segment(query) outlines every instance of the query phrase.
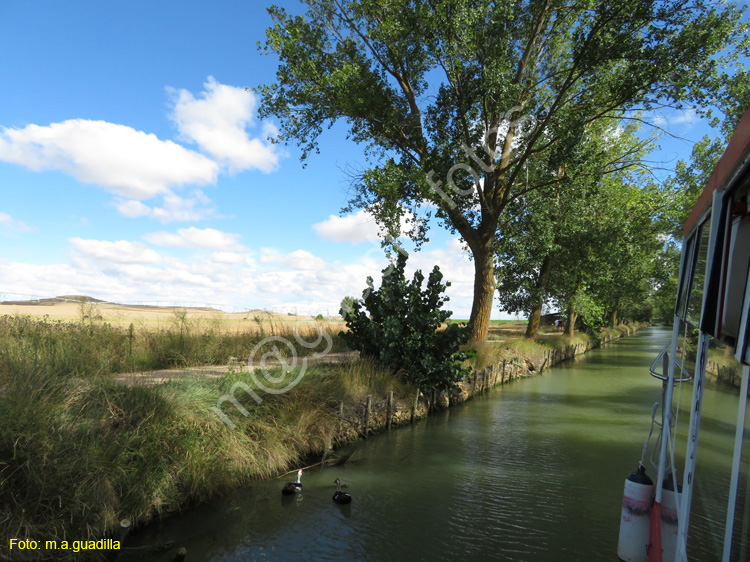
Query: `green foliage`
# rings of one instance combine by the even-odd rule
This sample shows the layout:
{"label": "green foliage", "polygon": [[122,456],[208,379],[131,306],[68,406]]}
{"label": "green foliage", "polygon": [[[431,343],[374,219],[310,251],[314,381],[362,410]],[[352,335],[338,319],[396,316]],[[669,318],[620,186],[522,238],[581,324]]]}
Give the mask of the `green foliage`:
{"label": "green foliage", "polygon": [[[652,310],[653,317],[662,318],[666,324],[671,325],[673,321],[676,302],[681,251],[679,246],[673,242],[668,242],[662,249],[653,263],[653,269],[651,276],[654,288],[648,303]],[[642,318],[633,318],[637,320],[645,320]]]}
{"label": "green foliage", "polygon": [[644,162],[617,173],[603,175],[597,160],[626,161],[636,164],[645,154],[648,144],[638,139],[632,127],[623,129],[600,125],[587,131],[588,141],[580,146],[591,147],[584,158],[573,153],[564,169],[569,178],[553,189],[533,190],[509,204],[510,212],[501,219],[496,248],[496,269],[499,299],[502,309],[527,313],[531,319],[526,337],[535,337],[532,320],[545,303],[571,315],[580,314],[579,322],[592,334],[596,334],[606,311],[612,318],[647,298],[652,266],[668,229],[667,223],[661,219],[666,203],[663,193],[654,187],[641,172]]}
{"label": "green foliage", "polygon": [[602,304],[596,300],[591,292],[578,291],[572,299],[569,304],[577,312],[579,321],[588,335],[597,337],[604,323],[604,308]]}
{"label": "green foliage", "polygon": [[363,293],[363,300],[348,301],[349,308],[342,307],[341,311],[349,331],[339,334],[352,349],[359,350],[362,356],[375,358],[381,363],[405,374],[407,380],[425,391],[449,389],[466,376],[470,369],[459,364],[470,355],[459,350],[460,346],[469,340],[469,331],[465,325],[451,324],[444,329],[439,328],[453,313],[440,308],[449,299],[442,294],[449,283],[441,283],[443,276],[436,265],[430,274],[426,286],[422,291],[424,277],[420,270],[415,273],[412,281],[406,281],[404,270],[407,259],[403,254],[399,254],[396,265],[384,269],[381,287],[375,291],[371,276],[367,280],[368,287]]}
{"label": "green foliage", "polygon": [[[746,27],[737,4],[674,0],[612,0],[580,3],[568,0],[501,2],[466,0],[442,0],[429,2],[354,0],[304,0],[306,11],[296,16],[275,5],[268,10],[273,20],[262,49],[280,60],[275,83],[261,86],[261,117],[273,115],[281,119],[279,141],[300,144],[303,160],[317,149],[318,135],[338,121],[347,123],[349,138],[364,145],[373,163],[354,178],[350,208],[367,208],[390,235],[399,236],[399,219],[415,207],[423,209],[408,235],[424,241],[431,217],[463,238],[478,265],[472,320],[475,339],[485,339],[492,300],[492,254],[499,220],[510,203],[532,190],[563,184],[560,168],[586,159],[586,134],[595,123],[626,120],[633,110],[688,103],[703,106],[743,89],[742,80],[728,82],[728,66],[747,53]],[[599,174],[614,173],[628,163],[595,158]]]}

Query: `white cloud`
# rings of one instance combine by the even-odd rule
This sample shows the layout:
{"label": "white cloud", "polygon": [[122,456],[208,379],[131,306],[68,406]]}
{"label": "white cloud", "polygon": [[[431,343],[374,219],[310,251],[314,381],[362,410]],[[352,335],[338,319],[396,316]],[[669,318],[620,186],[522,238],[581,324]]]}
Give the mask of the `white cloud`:
{"label": "white cloud", "polygon": [[162,206],[149,206],[137,200],[119,199],[113,202],[119,213],[130,218],[149,217],[165,224],[178,221],[194,221],[218,217],[215,207],[211,206],[211,200],[199,190],[194,190],[190,197],[182,197],[168,191],[163,197]]}
{"label": "white cloud", "polygon": [[161,256],[143,243],[122,240],[113,242],[107,241],[84,239],[75,237],[69,239],[72,249],[71,256],[75,263],[82,267],[97,266],[147,264],[159,264],[162,260]]}
{"label": "white cloud", "polygon": [[[350,242],[353,246],[366,241],[379,245],[380,241],[380,230],[374,218],[368,211],[363,209],[356,213],[341,217],[332,214],[324,221],[312,225],[312,227],[321,238],[334,242]],[[400,222],[401,233],[409,230],[412,226],[406,222],[414,217],[410,211],[406,211]]]}
{"label": "white cloud", "polygon": [[[120,302],[193,303],[197,305],[216,303],[245,308],[259,308],[304,314],[337,314],[342,298],[347,295],[361,296],[367,276],[372,276],[379,286],[382,270],[389,264],[381,252],[368,252],[351,262],[327,261],[306,250],[287,252],[270,248],[261,249],[258,264],[251,260],[249,252],[220,249],[210,253],[200,252],[178,258],[156,251],[145,243],[122,240],[114,242],[71,238],[70,263],[39,266],[0,259],[0,275],[3,293],[34,294],[38,296],[53,296],[61,294],[85,294],[98,298]],[[415,269],[421,269],[427,277],[435,264],[439,265],[446,281],[453,282],[447,291],[450,301],[447,306],[457,318],[468,318],[473,296],[473,265],[455,238],[442,245],[428,244],[423,251],[411,254],[407,266],[407,275],[410,279]],[[212,229],[185,229],[176,233],[157,233],[174,247],[187,248],[191,240]],[[216,231],[213,246],[238,243],[234,236]]]}
{"label": "white cloud", "polygon": [[[233,172],[251,169],[256,169],[267,173],[272,171],[277,167],[279,157],[271,143],[257,138],[250,138],[247,131],[248,127],[255,125],[253,114],[257,105],[256,95],[244,89],[219,83],[210,76],[204,86],[204,91],[200,97],[196,99],[191,92],[183,89],[179,90],[168,88],[168,92],[172,93],[174,98],[174,110],[170,116],[178,128],[182,139],[188,142],[196,143],[202,150]],[[271,124],[264,124],[261,131],[264,136],[273,135],[278,132]]]}
{"label": "white cloud", "polygon": [[14,219],[8,214],[0,211],[0,233],[8,235],[23,234],[35,230],[35,228],[29,226],[21,220]]}
{"label": "white cloud", "polygon": [[112,193],[128,199],[141,200],[168,193],[170,188],[190,184],[215,184],[219,168],[215,162],[204,156],[172,142],[158,139],[155,135],[142,132],[126,126],[100,121],[73,119],[47,126],[29,125],[22,129],[1,129],[0,134],[0,161],[21,165],[33,171],[60,170],[83,182],[97,185]]}
{"label": "white cloud", "polygon": [[117,210],[123,215],[130,218],[134,218],[151,215],[152,209],[138,200],[120,200],[115,203]]}
{"label": "white cloud", "polygon": [[341,217],[331,214],[327,220],[312,225],[312,227],[320,237],[326,240],[336,242],[350,242],[354,245],[367,241],[378,241],[379,228],[373,217],[366,210],[361,210],[356,213]]}
{"label": "white cloud", "polygon": [[698,121],[699,117],[696,110],[691,108],[681,110],[675,110],[669,113],[656,113],[651,121],[657,126],[668,129],[680,125],[684,125],[688,128]]}
{"label": "white cloud", "polygon": [[240,253],[234,252],[219,251],[211,254],[211,260],[214,262],[224,264],[241,264],[245,263],[250,264],[250,260],[247,256]]}
{"label": "white cloud", "polygon": [[236,250],[248,250],[238,242],[241,235],[228,233],[210,228],[200,229],[193,227],[189,228],[179,229],[176,234],[162,231],[143,235],[145,240],[155,245],[187,249],[225,250],[225,251]]}
{"label": "white cloud", "polygon": [[307,251],[300,249],[288,254],[284,254],[273,248],[262,248],[261,251],[260,263],[265,265],[272,264],[279,264],[280,267],[292,270],[314,270],[326,267],[326,262]]}
{"label": "white cloud", "polygon": [[290,269],[297,270],[315,270],[324,269],[326,266],[326,262],[307,251],[299,249],[287,255],[282,262],[282,265]]}

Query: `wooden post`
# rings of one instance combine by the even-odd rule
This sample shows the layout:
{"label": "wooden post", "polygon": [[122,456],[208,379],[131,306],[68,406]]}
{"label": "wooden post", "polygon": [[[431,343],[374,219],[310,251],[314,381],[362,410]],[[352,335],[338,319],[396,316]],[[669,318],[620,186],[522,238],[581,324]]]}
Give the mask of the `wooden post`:
{"label": "wooden post", "polygon": [[502,370],[501,383],[502,384],[506,383],[505,382],[506,370],[506,361],[504,358],[503,363]]}
{"label": "wooden post", "polygon": [[410,418],[411,423],[413,423],[415,419],[416,415],[416,411],[418,403],[420,392],[418,388],[417,387],[416,393],[412,407],[411,412],[411,420]]}
{"label": "wooden post", "polygon": [[339,417],[343,418],[344,412],[344,401],[340,401],[339,410]]}
{"label": "wooden post", "polygon": [[371,410],[371,404],[372,402],[371,395],[368,395],[366,399],[365,417],[364,430],[364,437],[367,438],[368,433],[369,429]]}
{"label": "wooden post", "polygon": [[107,559],[116,562],[119,558],[125,538],[129,530],[132,522],[128,519],[122,519],[119,524],[119,527],[117,531],[117,539],[120,544],[120,549],[116,550],[113,555],[111,554],[107,556]]}
{"label": "wooden post", "polygon": [[391,429],[392,420],[393,406],[393,392],[394,391],[390,390],[388,396],[387,406],[386,425],[386,429],[389,430]]}
{"label": "wooden post", "polygon": [[474,371],[472,379],[472,388],[471,393],[474,394],[476,393],[476,389],[477,373],[478,372]]}

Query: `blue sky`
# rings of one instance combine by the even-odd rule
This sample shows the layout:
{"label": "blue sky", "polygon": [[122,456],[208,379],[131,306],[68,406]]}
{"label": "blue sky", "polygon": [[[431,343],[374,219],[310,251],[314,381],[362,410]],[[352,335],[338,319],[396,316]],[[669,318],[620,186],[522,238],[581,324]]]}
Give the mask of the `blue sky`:
{"label": "blue sky", "polygon": [[[257,99],[244,88],[274,81],[276,60],[260,54],[256,46],[270,22],[263,2],[219,0],[212,2],[114,2],[4,0],[0,5],[3,86],[0,90],[0,300],[25,295],[43,297],[78,293],[117,302],[214,303],[235,307],[334,315],[344,295],[360,295],[367,275],[377,278],[387,263],[377,241],[377,228],[364,214],[339,215],[347,200],[346,168],[364,166],[362,148],[345,139],[345,128],[337,126],[322,135],[319,153],[303,168],[296,148],[271,145],[266,140],[276,123],[257,120]],[[455,238],[435,227],[429,244],[410,258],[410,269],[430,270],[437,263],[451,282],[449,307],[458,318],[467,318],[471,307],[473,266]],[[666,140],[658,158],[670,164],[689,156],[692,144],[710,129],[689,110],[662,114],[663,124],[685,141]],[[276,2],[297,12],[298,2]],[[496,309],[493,318],[509,317]]]}

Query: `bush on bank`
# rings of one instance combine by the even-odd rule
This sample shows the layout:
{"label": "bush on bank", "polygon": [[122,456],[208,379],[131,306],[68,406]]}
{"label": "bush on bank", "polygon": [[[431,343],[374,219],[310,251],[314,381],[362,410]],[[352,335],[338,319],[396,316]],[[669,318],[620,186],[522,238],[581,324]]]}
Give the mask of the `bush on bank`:
{"label": "bush on bank", "polygon": [[443,294],[450,283],[442,283],[443,276],[437,265],[431,272],[423,289],[424,276],[420,270],[416,271],[411,281],[407,281],[404,270],[408,258],[400,253],[395,264],[384,269],[380,289],[374,289],[372,277],[368,277],[362,300],[345,298],[340,312],[349,330],[339,335],[350,348],[360,351],[362,356],[370,357],[400,373],[409,381],[425,392],[449,390],[469,374],[470,369],[462,364],[472,354],[468,351],[460,351],[471,335],[467,326],[452,323],[440,329],[453,313],[440,308],[450,299]]}

